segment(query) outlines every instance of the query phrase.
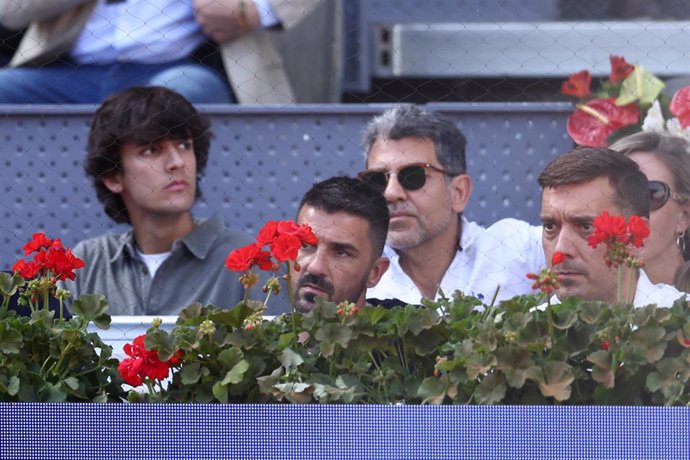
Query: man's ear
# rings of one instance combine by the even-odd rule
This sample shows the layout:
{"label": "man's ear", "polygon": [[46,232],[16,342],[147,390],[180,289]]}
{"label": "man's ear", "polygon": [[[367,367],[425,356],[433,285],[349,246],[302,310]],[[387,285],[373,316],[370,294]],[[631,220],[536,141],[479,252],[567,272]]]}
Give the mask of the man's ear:
{"label": "man's ear", "polygon": [[381,278],[388,268],[390,264],[389,258],[382,256],[375,261],[372,267],[367,280],[367,288],[372,288],[379,282]]}
{"label": "man's ear", "polygon": [[472,189],[473,188],[472,181],[469,175],[465,174],[462,174],[451,178],[450,184],[451,194],[451,204],[452,208],[455,213],[462,213],[467,206]]}
{"label": "man's ear", "polygon": [[123,189],[122,178],[121,174],[117,173],[113,173],[115,174],[110,174],[106,176],[102,176],[100,180],[105,186],[109,190],[113,193],[116,194],[122,193]]}

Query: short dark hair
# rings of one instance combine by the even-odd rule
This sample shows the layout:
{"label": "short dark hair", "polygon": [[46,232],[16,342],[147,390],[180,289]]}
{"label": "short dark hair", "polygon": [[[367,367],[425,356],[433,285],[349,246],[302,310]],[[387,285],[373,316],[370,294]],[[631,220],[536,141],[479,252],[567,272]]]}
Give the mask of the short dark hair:
{"label": "short dark hair", "polygon": [[416,105],[402,104],[394,107],[373,118],[367,125],[363,134],[363,146],[368,155],[375,142],[380,139],[399,140],[405,138],[424,138],[429,139],[433,142],[437,158],[443,169],[454,175],[463,174],[467,172],[465,153],[467,141],[463,134],[453,121],[447,116],[426,110]]}
{"label": "short dark hair", "polygon": [[585,183],[601,177],[607,177],[614,192],[614,204],[628,215],[636,215],[649,218],[650,208],[650,196],[647,178],[640,170],[637,163],[621,153],[605,148],[578,148],[551,161],[540,175],[537,181],[542,188]]}
{"label": "short dark hair", "polygon": [[[102,179],[121,171],[121,149],[125,144],[144,145],[168,139],[192,139],[197,163],[197,175],[202,174],[207,163],[211,138],[210,123],[207,118],[198,112],[191,103],[178,93],[163,87],[149,86],[151,87],[132,87],[109,96],[96,111],[91,124],[87,147],[87,154],[84,166],[87,176],[91,177],[98,198],[103,204],[106,214],[117,223],[131,223],[129,214],[120,194],[114,194],[103,184]],[[200,197],[197,178],[197,199]]]}
{"label": "short dark hair", "polygon": [[305,206],[310,206],[330,214],[338,212],[343,212],[360,217],[367,221],[370,227],[369,233],[374,256],[378,257],[382,254],[387,235],[389,222],[389,213],[386,201],[382,194],[367,183],[351,177],[343,176],[336,176],[315,184],[304,196],[299,206],[299,211]]}

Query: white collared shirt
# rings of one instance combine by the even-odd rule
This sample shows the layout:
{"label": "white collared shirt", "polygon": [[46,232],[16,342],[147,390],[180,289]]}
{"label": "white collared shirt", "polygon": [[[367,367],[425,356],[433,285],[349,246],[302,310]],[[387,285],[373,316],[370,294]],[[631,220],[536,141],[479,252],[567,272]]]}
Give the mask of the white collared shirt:
{"label": "white collared shirt", "polygon": [[[473,222],[469,222],[463,216],[460,234],[460,248],[456,253],[440,284],[440,288],[449,299],[455,291],[459,290],[466,294],[476,296],[489,304],[498,287],[497,302],[519,295],[534,293],[532,287],[533,281],[526,277],[527,273],[536,273],[546,265],[541,242],[542,226],[532,226],[525,222],[514,219],[502,219],[486,229]],[[387,245],[383,251],[392,263],[378,284],[367,291],[367,298],[387,299],[394,298],[412,304],[419,304],[423,296],[412,280],[401,268],[398,253]]]}

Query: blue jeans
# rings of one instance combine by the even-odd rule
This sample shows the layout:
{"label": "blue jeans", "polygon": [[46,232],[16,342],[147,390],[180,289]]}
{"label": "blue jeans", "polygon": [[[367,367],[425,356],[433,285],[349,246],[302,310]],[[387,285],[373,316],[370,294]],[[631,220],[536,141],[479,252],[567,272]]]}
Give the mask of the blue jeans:
{"label": "blue jeans", "polygon": [[215,69],[188,59],[184,60],[161,64],[119,63],[104,65],[79,65],[68,63],[57,63],[38,68],[31,67],[5,68],[0,70],[0,103],[17,104],[70,104],[99,104],[109,95],[131,86],[164,86],[180,93],[193,103],[235,103],[229,84]]}

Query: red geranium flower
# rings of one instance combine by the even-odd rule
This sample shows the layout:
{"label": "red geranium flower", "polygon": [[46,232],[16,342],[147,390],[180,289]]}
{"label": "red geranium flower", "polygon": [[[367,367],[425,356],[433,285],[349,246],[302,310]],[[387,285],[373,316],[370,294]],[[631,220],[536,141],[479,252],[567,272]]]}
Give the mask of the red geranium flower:
{"label": "red geranium flower", "polygon": [[27,262],[23,260],[19,260],[12,266],[12,271],[18,273],[22,278],[27,279],[32,279],[38,275],[40,268],[36,263],[32,261],[27,263]]}
{"label": "red geranium flower", "polygon": [[650,230],[648,226],[646,221],[642,218],[635,215],[630,217],[628,224],[628,228],[630,233],[630,243],[639,248],[643,246],[645,240],[650,234]]}
{"label": "red geranium flower", "polygon": [[595,248],[600,244],[604,244],[606,247],[605,261],[607,265],[617,267],[624,263],[630,266],[639,266],[639,261],[631,257],[630,251],[627,245],[633,245],[637,247],[642,247],[644,240],[649,234],[649,229],[645,220],[637,216],[631,216],[630,221],[626,222],[625,217],[621,216],[611,216],[605,210],[601,215],[597,216],[593,222],[596,231],[588,238],[588,242],[591,247]]}
{"label": "red geranium flower", "polygon": [[132,344],[126,344],[123,348],[124,352],[130,357],[121,361],[118,366],[118,371],[125,382],[132,386],[138,386],[142,384],[145,379],[162,380],[168,377],[171,364],[175,365],[179,364],[183,353],[179,350],[169,361],[161,361],[156,350],[147,350],[144,343],[146,335],[140,335],[134,339]]}
{"label": "red geranium flower", "polygon": [[552,266],[558,265],[563,263],[566,259],[566,255],[563,253],[558,251],[554,253],[552,257]]}
{"label": "red geranium flower", "polygon": [[266,251],[262,251],[260,246],[255,243],[251,244],[234,250],[227,256],[225,266],[232,271],[241,272],[249,270],[252,266],[256,264],[263,270],[271,269],[272,265],[270,258],[270,254]]}
{"label": "red geranium flower", "polygon": [[672,98],[669,108],[670,112],[676,117],[677,117],[682,127],[687,129],[690,125],[690,86],[686,86],[677,91]]}
{"label": "red geranium flower", "polygon": [[561,89],[561,93],[565,95],[574,96],[583,99],[587,98],[591,95],[590,91],[591,77],[590,71],[584,70],[570,75],[568,79],[562,83]]}
{"label": "red geranium flower", "polygon": [[634,66],[627,62],[623,57],[619,56],[611,55],[610,57],[611,69],[610,77],[609,79],[611,83],[616,84],[620,83],[632,73],[634,69]]}
{"label": "red geranium flower", "polygon": [[272,255],[280,262],[285,262],[289,260],[295,260],[302,245],[302,243],[298,237],[284,234],[285,235],[280,235],[273,239],[270,246]]}
{"label": "red geranium flower", "polygon": [[605,99],[593,99],[584,104],[578,105],[577,109],[568,117],[567,132],[577,144],[590,147],[606,147],[608,143],[608,137],[616,130],[639,122],[639,108],[634,104],[629,104],[622,106],[616,106],[614,97]]}
{"label": "red geranium flower", "polygon": [[[33,252],[37,252],[44,248],[46,249],[50,248],[53,244],[53,240],[47,238],[44,232],[37,232],[32,235],[32,240],[26,243],[23,248],[25,255],[29,255]],[[56,242],[61,245],[60,239],[57,239]]]}
{"label": "red geranium flower", "polygon": [[60,239],[51,240],[43,233],[34,233],[31,241],[24,246],[25,255],[35,252],[35,254],[32,261],[28,262],[21,260],[14,264],[13,271],[19,273],[23,278],[28,279],[34,278],[40,276],[50,277],[55,281],[75,278],[74,270],[84,267],[84,262],[73,254],[70,249],[64,248]]}
{"label": "red geranium flower", "polygon": [[270,243],[278,234],[278,221],[268,221],[259,232],[256,239],[258,245],[262,247]]}
{"label": "red geranium flower", "polygon": [[606,210],[594,219],[593,224],[595,231],[588,239],[588,243],[592,248],[596,248],[600,243],[608,243],[619,242],[623,244],[628,244],[628,238],[627,227],[624,216],[611,216]]}
{"label": "red geranium flower", "polygon": [[291,221],[283,221],[278,223],[278,234],[289,235],[299,238],[300,242],[309,245],[315,245],[318,241],[310,226],[307,224],[298,225]]}

